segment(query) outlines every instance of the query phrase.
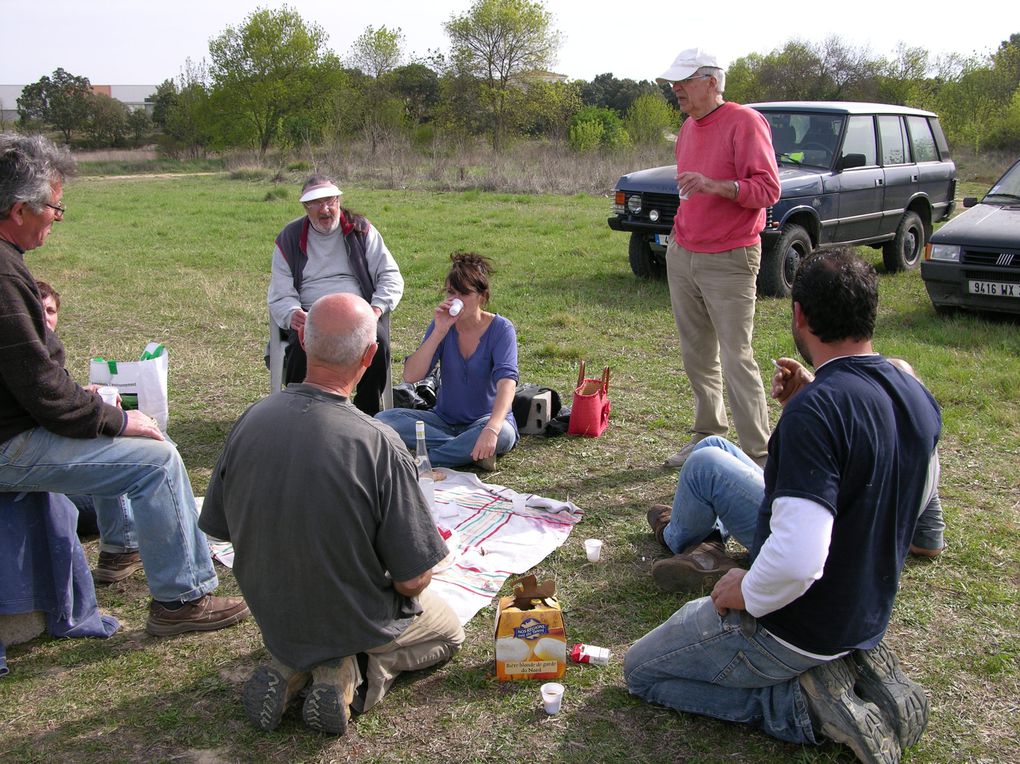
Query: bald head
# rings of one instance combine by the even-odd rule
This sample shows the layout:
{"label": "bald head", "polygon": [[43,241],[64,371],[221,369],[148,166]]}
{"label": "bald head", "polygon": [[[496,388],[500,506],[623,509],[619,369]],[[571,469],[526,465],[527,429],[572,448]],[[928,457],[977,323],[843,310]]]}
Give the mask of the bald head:
{"label": "bald head", "polygon": [[376,340],[377,317],[368,303],[358,295],[347,293],[338,293],[320,298],[311,306],[304,331],[304,345],[310,366],[314,363],[318,365],[351,369],[359,367],[366,351]]}

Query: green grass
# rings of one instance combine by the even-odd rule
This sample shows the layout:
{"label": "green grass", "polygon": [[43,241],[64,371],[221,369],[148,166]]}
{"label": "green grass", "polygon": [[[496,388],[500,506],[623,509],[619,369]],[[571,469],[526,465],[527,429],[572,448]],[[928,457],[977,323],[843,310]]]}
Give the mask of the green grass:
{"label": "green grass", "polygon": [[[310,733],[291,715],[274,734],[257,733],[246,723],[239,701],[240,685],[265,654],[254,622],[213,634],[153,640],[142,632],[148,595],[142,575],[98,593],[101,605],[125,627],[107,641],[42,639],[8,650],[13,673],[0,681],[0,759],[11,761],[505,761],[536,757],[565,762],[852,761],[849,751],[833,745],[807,750],[779,743],[754,730],[654,707],[629,697],[622,680],[622,657],[628,645],[679,607],[684,599],[656,591],[648,572],[660,553],[644,522],[645,507],[671,498],[677,475],[657,466],[686,439],[693,412],[665,284],[634,280],[626,261],[626,237],[607,228],[609,201],[600,197],[376,191],[346,186],[345,204],[366,214],[382,232],[406,278],[405,297],[393,318],[394,359],[413,351],[437,302],[451,251],[466,249],[489,255],[496,262],[492,307],[513,320],[519,332],[521,379],[555,387],[568,402],[579,359],[612,367],[610,429],[599,439],[525,437],[489,481],[577,503],[586,513],[582,525],[534,572],[557,579],[570,639],[612,648],[609,667],[570,667],[563,713],[546,718],[534,683],[497,684],[492,677],[491,609],[471,621],[464,650],[445,667],[400,681],[382,706],[356,721],[347,737],[336,741]],[[198,494],[203,491],[227,431],[242,410],[265,394],[266,291],[272,242],[281,225],[301,213],[295,201],[275,198],[268,179],[182,178],[82,179],[67,188],[68,215],[44,247],[26,256],[36,276],[51,282],[64,296],[60,327],[73,376],[84,382],[90,356],[135,358],[150,339],[164,341],[170,350],[171,435],[178,443]],[[934,563],[908,563],[888,638],[912,674],[930,690],[931,726],[906,762],[1006,761],[1014,758],[1020,741],[1017,717],[1020,470],[1020,337],[1016,323],[973,316],[935,317],[917,271],[881,277],[877,349],[907,358],[944,406],[942,497],[947,510],[949,550]],[[794,354],[786,300],[759,301],[754,353],[765,374],[771,357]],[[581,543],[587,535],[605,538],[604,563],[587,564]],[[237,592],[232,576],[222,572],[221,592]],[[870,249],[863,254],[878,265],[881,255]]]}

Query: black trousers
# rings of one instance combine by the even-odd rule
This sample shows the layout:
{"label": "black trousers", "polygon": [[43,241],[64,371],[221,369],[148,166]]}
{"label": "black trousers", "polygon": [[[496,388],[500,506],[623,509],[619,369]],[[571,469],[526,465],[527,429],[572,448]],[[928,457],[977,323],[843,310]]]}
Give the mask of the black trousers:
{"label": "black trousers", "polygon": [[[381,410],[382,395],[389,377],[391,360],[389,336],[389,312],[379,320],[377,335],[378,348],[372,363],[356,387],[353,403],[359,410],[372,417]],[[307,359],[295,330],[288,330],[286,334],[289,342],[284,354],[284,383],[301,382],[305,379],[307,368]]]}

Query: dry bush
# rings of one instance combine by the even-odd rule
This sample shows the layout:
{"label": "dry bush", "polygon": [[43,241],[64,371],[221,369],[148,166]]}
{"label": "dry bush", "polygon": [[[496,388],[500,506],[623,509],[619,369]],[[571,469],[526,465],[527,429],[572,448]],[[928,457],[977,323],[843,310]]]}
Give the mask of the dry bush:
{"label": "dry bush", "polygon": [[[439,143],[426,150],[414,147],[404,138],[399,136],[378,143],[374,154],[368,142],[336,141],[326,147],[306,148],[292,155],[268,155],[261,167],[284,168],[278,172],[285,179],[299,183],[309,171],[296,172],[284,169],[296,160],[306,162],[318,171],[333,175],[341,182],[377,188],[449,191],[478,190],[505,193],[610,194],[620,175],[634,170],[673,162],[672,144],[665,142],[659,146],[634,148],[609,152],[575,153],[564,142],[522,141],[503,153],[497,153],[482,141],[468,139],[455,146]],[[226,166],[233,172],[250,172],[261,165],[254,152],[232,155]]]}

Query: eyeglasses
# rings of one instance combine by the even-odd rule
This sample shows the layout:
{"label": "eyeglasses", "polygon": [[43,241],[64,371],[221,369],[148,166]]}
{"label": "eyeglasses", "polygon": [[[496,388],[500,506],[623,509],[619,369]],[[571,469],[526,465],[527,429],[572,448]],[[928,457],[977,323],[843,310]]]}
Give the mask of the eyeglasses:
{"label": "eyeglasses", "polygon": [[303,206],[307,209],[314,209],[320,207],[338,205],[339,197],[333,197],[328,197],[320,199],[303,202]]}
{"label": "eyeglasses", "polygon": [[672,84],[675,86],[678,85],[685,86],[691,83],[696,80],[708,78],[714,76],[710,74],[698,74],[687,78],[683,80],[676,81]]}
{"label": "eyeglasses", "polygon": [[67,208],[61,203],[54,204],[50,203],[45,203],[44,206],[54,210],[54,217],[58,220],[62,220]]}

